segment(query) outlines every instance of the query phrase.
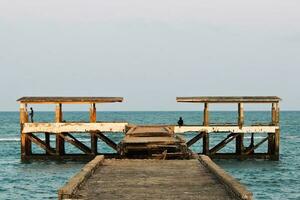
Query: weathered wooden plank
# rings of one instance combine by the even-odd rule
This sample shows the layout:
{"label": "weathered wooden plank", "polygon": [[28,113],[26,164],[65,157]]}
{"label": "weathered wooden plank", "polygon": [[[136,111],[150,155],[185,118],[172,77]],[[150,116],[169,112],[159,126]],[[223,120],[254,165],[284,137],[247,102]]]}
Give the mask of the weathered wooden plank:
{"label": "weathered wooden plank", "polygon": [[129,136],[125,136],[125,137],[122,142],[125,144],[129,143],[133,144],[134,143],[159,143],[170,144],[181,143],[181,140],[175,137],[139,137]]}
{"label": "weathered wooden plank", "polygon": [[25,123],[23,128],[23,132],[25,133],[36,132],[47,132],[58,133],[63,132],[82,133],[95,131],[96,133],[97,131],[104,132],[124,132],[126,127],[129,123],[115,123],[111,122],[113,123]]}
{"label": "weathered wooden plank", "polygon": [[240,128],[237,126],[174,126],[174,132],[176,133],[195,132],[202,132],[215,133],[220,132],[229,133],[227,132],[236,133],[275,133],[275,130],[279,128],[278,126],[245,126],[241,128]]}
{"label": "weathered wooden plank", "polygon": [[173,136],[174,132],[169,128],[165,126],[135,126],[131,128],[126,132],[126,135],[133,136],[141,137],[150,136],[158,136],[156,137],[163,136],[161,137],[168,136]]}
{"label": "weathered wooden plank", "polygon": [[[24,133],[37,132],[51,132],[55,133],[64,132],[75,132],[73,133],[80,132],[78,133],[85,132],[97,131],[104,132],[125,132],[125,129],[128,123],[119,123],[114,123],[24,123],[23,130]],[[245,126],[240,129],[238,126],[179,126],[174,126],[174,133],[197,132],[207,132],[211,133],[218,132],[246,133],[275,133],[275,130],[279,128],[278,126]]]}

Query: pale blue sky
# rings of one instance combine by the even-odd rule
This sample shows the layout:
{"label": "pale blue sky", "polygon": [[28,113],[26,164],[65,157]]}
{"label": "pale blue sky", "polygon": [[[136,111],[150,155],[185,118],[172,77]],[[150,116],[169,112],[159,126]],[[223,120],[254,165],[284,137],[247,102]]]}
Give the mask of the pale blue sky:
{"label": "pale blue sky", "polygon": [[157,0],[146,1],[142,0],[97,0],[93,1],[85,0],[0,0],[0,93],[0,110],[18,110],[18,105],[15,100],[19,97],[32,95],[55,96],[124,96],[125,102],[121,104],[100,105],[98,110],[190,110],[203,109],[200,105],[178,104],[175,100],[175,96],[242,95],[278,95],[284,100],[281,105],[283,110],[300,110],[299,76],[300,72],[300,0],[193,0],[189,1]]}

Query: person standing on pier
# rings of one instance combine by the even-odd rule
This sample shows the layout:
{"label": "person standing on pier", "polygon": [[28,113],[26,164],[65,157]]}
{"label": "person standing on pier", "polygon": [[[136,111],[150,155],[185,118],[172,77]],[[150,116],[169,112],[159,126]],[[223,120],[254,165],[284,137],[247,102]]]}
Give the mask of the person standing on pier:
{"label": "person standing on pier", "polygon": [[30,114],[29,114],[32,124],[34,122],[33,118],[34,116],[34,112],[32,106],[30,109]]}
{"label": "person standing on pier", "polygon": [[181,126],[185,125],[184,124],[184,122],[181,116],[178,121],[178,125]]}

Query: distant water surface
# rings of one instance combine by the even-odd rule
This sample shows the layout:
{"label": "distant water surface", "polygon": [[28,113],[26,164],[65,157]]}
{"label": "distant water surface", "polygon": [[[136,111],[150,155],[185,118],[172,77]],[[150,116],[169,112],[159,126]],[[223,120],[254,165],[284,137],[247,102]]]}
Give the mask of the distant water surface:
{"label": "distant water surface", "polygon": [[[74,162],[36,161],[24,164],[20,162],[19,112],[0,112],[0,199],[57,199],[57,189],[61,186],[73,175],[80,170],[84,163]],[[249,160],[245,161],[227,160],[215,160],[219,165],[243,183],[254,193],[255,199],[300,199],[300,159],[299,155],[300,145],[300,112],[281,112],[281,148],[280,161]],[[199,124],[202,120],[202,112],[100,112],[98,115],[98,120],[105,121],[125,121],[136,124],[175,124],[180,116],[182,116],[186,124]],[[246,124],[270,121],[270,112],[245,112]],[[211,120],[215,122],[235,122],[237,113],[235,112],[212,112],[211,116]],[[88,121],[90,115],[86,112],[64,112],[64,119],[68,121]],[[53,121],[55,115],[51,112],[35,112],[35,121]],[[102,142],[99,148],[99,152],[114,152]],[[109,137],[117,142],[121,141],[121,136],[117,134],[110,134]],[[212,145],[216,143],[224,135],[217,135],[211,139]],[[201,143],[197,143],[192,147],[194,151],[199,151],[201,147]],[[70,145],[66,145],[67,151],[73,152],[78,151]],[[230,144],[224,151],[230,151],[234,149],[234,144]],[[79,137],[88,144],[88,138],[82,134]],[[34,152],[43,152],[34,145]],[[191,138],[195,134],[189,133],[186,137]],[[246,145],[249,141],[250,137],[246,135]],[[256,140],[262,139],[264,134]],[[257,150],[264,151],[264,147]]]}

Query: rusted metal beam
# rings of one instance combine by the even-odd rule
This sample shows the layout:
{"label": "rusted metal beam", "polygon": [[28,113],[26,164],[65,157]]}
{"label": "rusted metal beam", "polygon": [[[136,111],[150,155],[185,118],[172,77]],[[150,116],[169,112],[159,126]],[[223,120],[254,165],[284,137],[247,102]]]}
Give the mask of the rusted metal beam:
{"label": "rusted metal beam", "polygon": [[190,147],[191,146],[203,137],[203,134],[205,134],[205,132],[201,132],[198,134],[190,140],[187,142],[187,147]]}
{"label": "rusted metal beam", "polygon": [[248,155],[253,152],[254,152],[255,148],[256,149],[262,144],[270,138],[268,137],[267,137],[263,139],[255,145],[251,147],[251,148],[246,150],[244,153],[244,154]]}
{"label": "rusted metal beam", "polygon": [[84,144],[75,138],[75,137],[68,133],[61,133],[59,134],[66,142],[70,142],[68,143],[72,144],[82,151],[87,154],[91,154],[92,153],[90,148],[88,147]]}
{"label": "rusted metal beam", "polygon": [[117,144],[116,144],[111,140],[103,134],[100,132],[96,132],[95,135],[96,136],[104,142],[109,146],[115,150],[118,151]]}
{"label": "rusted metal beam", "polygon": [[46,151],[47,153],[51,155],[55,155],[55,153],[54,149],[48,147],[48,145],[43,141],[39,138],[33,134],[32,133],[28,133],[30,134],[27,134],[28,139],[29,139],[36,144]]}
{"label": "rusted metal beam", "polygon": [[211,153],[209,154],[214,154],[224,147],[227,144],[233,140],[239,135],[235,133],[232,133],[230,134],[223,140],[209,151]]}

